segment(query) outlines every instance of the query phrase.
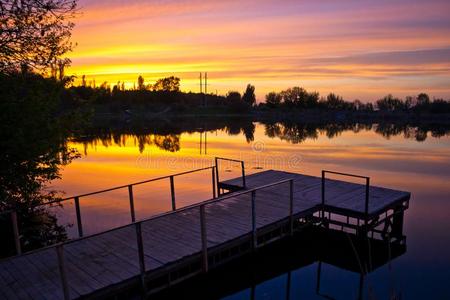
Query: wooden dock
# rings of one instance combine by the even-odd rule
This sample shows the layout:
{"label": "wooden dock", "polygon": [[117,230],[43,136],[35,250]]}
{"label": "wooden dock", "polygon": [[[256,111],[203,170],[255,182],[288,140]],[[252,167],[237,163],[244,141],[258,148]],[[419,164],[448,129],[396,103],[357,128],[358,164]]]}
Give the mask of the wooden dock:
{"label": "wooden dock", "polygon": [[[300,232],[306,226],[320,226],[326,228],[338,228],[362,237],[369,235],[373,238],[402,240],[403,211],[408,208],[409,193],[369,185],[369,178],[361,177],[367,184],[358,184],[325,178],[334,172],[323,171],[322,178],[272,170],[246,176],[242,167],[242,177],[226,181],[219,181],[217,160],[214,170],[218,173],[212,180],[220,194],[216,198],[101,233],[76,239],[57,245],[1,260],[0,265],[0,299],[58,299],[103,298],[133,290],[141,290],[144,296],[213,268],[274,241]],[[350,174],[334,173],[346,176]]]}

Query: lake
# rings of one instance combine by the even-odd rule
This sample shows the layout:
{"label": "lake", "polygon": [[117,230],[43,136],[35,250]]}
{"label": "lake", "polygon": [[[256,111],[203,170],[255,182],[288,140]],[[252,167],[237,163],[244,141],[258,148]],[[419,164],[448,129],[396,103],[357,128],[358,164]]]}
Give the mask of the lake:
{"label": "lake", "polygon": [[[450,299],[450,237],[449,233],[450,227],[450,136],[446,130],[402,126],[355,124],[346,126],[328,125],[315,126],[311,125],[247,122],[232,122],[215,126],[208,123],[197,126],[197,121],[187,131],[161,127],[156,133],[152,129],[135,132],[131,130],[76,135],[69,144],[80,152],[81,156],[63,169],[61,179],[53,182],[51,187],[65,192],[67,197],[212,165],[216,156],[244,160],[247,174],[270,169],[276,169],[319,176],[323,169],[364,175],[371,177],[371,184],[411,192],[410,206],[405,215],[404,231],[407,247],[406,252],[388,264],[375,270],[366,277],[364,294],[372,299],[386,299],[393,295],[401,295],[402,299],[422,299],[431,297],[435,299]],[[297,269],[228,295],[225,299],[250,299],[253,293],[256,299],[278,299],[286,297],[286,277],[290,277],[289,294],[290,299],[323,297],[316,294],[316,275],[318,266],[317,262]],[[130,222],[128,191],[126,189],[80,199],[82,210],[85,234],[94,233]],[[171,209],[169,180],[165,179],[135,187],[135,205],[137,218],[142,219]],[[211,198],[211,169],[175,178],[177,208]],[[337,299],[353,299],[357,293],[359,275],[327,264],[322,264],[321,292]],[[61,224],[76,224],[72,201],[59,208],[54,208]],[[223,166],[220,179],[240,176],[240,166],[231,163]],[[69,236],[76,236],[76,227],[68,227]],[[191,295],[192,299],[197,291],[191,290]]]}

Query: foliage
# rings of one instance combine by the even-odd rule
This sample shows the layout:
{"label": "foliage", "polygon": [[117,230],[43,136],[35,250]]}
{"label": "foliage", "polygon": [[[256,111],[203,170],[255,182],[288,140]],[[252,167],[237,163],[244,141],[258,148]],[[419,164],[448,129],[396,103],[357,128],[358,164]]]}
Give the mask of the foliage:
{"label": "foliage", "polygon": [[266,103],[269,108],[277,108],[281,105],[282,101],[282,97],[279,93],[273,92],[269,92],[265,97]]}
{"label": "foliage", "polygon": [[58,69],[62,78],[64,66],[71,62],[67,58],[63,58],[64,54],[71,50],[73,46],[69,40],[74,24],[70,21],[74,16],[76,8],[76,0],[2,0],[0,3],[0,72],[14,72],[24,68],[29,69],[29,68],[41,71],[46,71],[50,68],[54,74]]}
{"label": "foliage", "polygon": [[351,102],[344,100],[341,96],[331,93],[324,98],[319,99],[319,95],[316,91],[311,93],[300,87],[293,87],[282,91],[279,93],[275,92],[271,92],[266,95],[265,106],[270,109],[293,109],[298,110],[313,109],[325,111],[345,111],[374,112],[375,108],[381,113],[396,113],[400,112],[407,113],[419,113],[423,112],[436,114],[439,113],[450,113],[450,102],[442,99],[436,99],[431,101],[428,95],[423,92],[416,97],[406,97],[405,100],[388,95],[376,101],[375,105],[369,102],[364,104],[359,100],[355,100]]}
{"label": "foliage", "polygon": [[[14,209],[18,211],[22,237],[22,242],[25,249],[39,245],[44,245],[53,240],[64,239],[64,228],[58,225],[55,217],[41,208],[32,207],[58,198],[56,191],[46,190],[46,185],[51,181],[58,178],[60,167],[68,163],[77,156],[76,150],[68,148],[65,139],[66,132],[64,119],[58,115],[60,104],[60,94],[64,88],[64,84],[53,79],[46,79],[41,76],[30,73],[23,74],[0,74],[0,150],[2,154],[0,158],[0,211]],[[7,226],[1,225],[2,230],[7,230]]]}
{"label": "foliage", "polygon": [[243,95],[242,98],[242,99],[246,104],[250,106],[254,106],[256,103],[255,88],[253,85],[249,84],[248,83],[246,90]]}
{"label": "foliage", "polygon": [[179,92],[180,90],[180,78],[172,76],[164,78],[160,79],[159,78],[153,86],[153,90],[155,91],[172,92]]}

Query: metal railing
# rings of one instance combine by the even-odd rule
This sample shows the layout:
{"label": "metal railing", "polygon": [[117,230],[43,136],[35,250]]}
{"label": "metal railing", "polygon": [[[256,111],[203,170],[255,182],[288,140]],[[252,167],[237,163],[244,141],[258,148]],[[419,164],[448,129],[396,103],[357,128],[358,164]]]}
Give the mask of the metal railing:
{"label": "metal railing", "polygon": [[[210,166],[202,168],[196,169],[174,174],[150,179],[129,184],[114,187],[98,191],[82,194],[35,205],[27,208],[28,209],[33,209],[45,206],[49,206],[63,203],[70,200],[74,200],[78,237],[83,237],[84,235],[82,217],[81,211],[80,198],[109,192],[122,189],[128,189],[129,206],[131,223],[136,222],[136,216],[134,204],[134,198],[133,187],[139,185],[162,180],[169,179],[170,184],[171,204],[172,212],[177,209],[176,203],[175,182],[175,177],[176,177],[206,170],[211,169],[212,195],[213,199],[217,197],[216,188],[216,177],[217,172],[215,172],[216,166]],[[15,246],[16,254],[21,254],[22,252],[17,214],[17,210],[14,209],[0,212],[0,215],[10,214],[10,218],[12,226]]]}
{"label": "metal railing", "polygon": [[369,212],[369,195],[370,181],[370,177],[358,175],[347,173],[338,172],[326,170],[322,170],[321,187],[321,194],[322,214],[322,218],[324,218],[325,198],[325,185],[326,175],[327,173],[332,174],[350,177],[365,179],[365,207],[364,211],[365,217],[365,224],[367,225],[368,220],[367,219]]}
{"label": "metal railing", "polygon": [[241,167],[241,168],[242,188],[246,188],[246,184],[245,171],[244,161],[235,159],[224,158],[220,157],[215,157],[215,170],[216,174],[217,186],[218,195],[220,196],[221,194],[219,184],[220,183],[219,176],[219,161],[221,160],[233,162],[240,163]]}
{"label": "metal railing", "polygon": [[64,256],[64,248],[66,245],[107,233],[120,230],[131,226],[135,227],[137,247],[137,255],[139,262],[140,282],[143,294],[146,294],[146,269],[143,240],[142,231],[142,223],[158,219],[169,215],[173,215],[193,209],[199,209],[201,244],[201,251],[200,249],[202,272],[208,272],[209,269],[208,262],[207,220],[206,215],[206,206],[231,198],[242,196],[247,194],[251,194],[251,222],[252,226],[251,231],[253,249],[258,248],[258,230],[256,222],[257,210],[256,199],[257,191],[285,183],[289,183],[289,206],[287,214],[289,221],[289,233],[291,236],[294,232],[294,204],[293,187],[294,179],[287,179],[280,181],[240,192],[233,193],[219,198],[213,198],[200,203],[190,205],[173,211],[162,213],[158,215],[105,231],[87,236],[82,236],[78,238],[42,248],[25,253],[22,255],[31,255],[32,253],[47,250],[54,247],[56,253],[59,272],[64,298],[66,300],[70,299],[69,285]]}

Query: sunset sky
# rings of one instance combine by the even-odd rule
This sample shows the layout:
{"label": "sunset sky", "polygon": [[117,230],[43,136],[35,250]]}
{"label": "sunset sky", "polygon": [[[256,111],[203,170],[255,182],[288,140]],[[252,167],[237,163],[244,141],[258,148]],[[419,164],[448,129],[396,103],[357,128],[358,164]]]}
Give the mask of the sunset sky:
{"label": "sunset sky", "polygon": [[89,0],[80,0],[80,14],[75,21],[73,39],[78,45],[70,56],[73,62],[69,72],[80,77],[85,74],[89,80],[95,79],[96,83],[125,81],[130,88],[141,74],[148,84],[158,78],[173,75],[180,76],[183,91],[199,91],[198,72],[208,72],[209,80],[208,92],[223,94],[230,90],[244,91],[247,82],[255,85],[258,100],[262,100],[265,93],[296,85],[325,94],[333,91],[349,99],[374,100],[389,93],[399,96],[412,95],[425,91],[433,97],[450,98],[450,0],[375,1],[361,0],[356,1],[248,0],[233,1],[173,0],[146,1],[142,0]]}

